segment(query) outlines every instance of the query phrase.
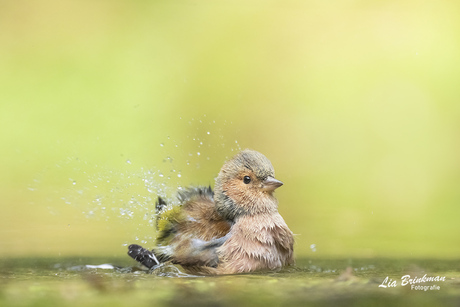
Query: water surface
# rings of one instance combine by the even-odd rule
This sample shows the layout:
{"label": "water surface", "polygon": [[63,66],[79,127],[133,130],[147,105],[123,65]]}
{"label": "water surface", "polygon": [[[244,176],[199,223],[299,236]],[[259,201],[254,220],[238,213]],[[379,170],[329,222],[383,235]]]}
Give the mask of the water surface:
{"label": "water surface", "polygon": [[[0,306],[120,306],[132,304],[139,306],[303,306],[352,306],[385,306],[390,304],[401,306],[413,305],[424,306],[457,306],[460,302],[460,265],[458,261],[440,260],[353,259],[299,259],[296,265],[277,272],[207,277],[187,275],[181,272],[180,267],[168,265],[150,272],[136,266],[135,262],[127,258],[36,258],[4,259],[0,261]],[[401,278],[409,274],[411,279],[426,277],[445,277],[443,281],[425,282],[414,284],[423,288],[412,289],[410,284],[401,286]],[[396,287],[389,287],[390,283]]]}

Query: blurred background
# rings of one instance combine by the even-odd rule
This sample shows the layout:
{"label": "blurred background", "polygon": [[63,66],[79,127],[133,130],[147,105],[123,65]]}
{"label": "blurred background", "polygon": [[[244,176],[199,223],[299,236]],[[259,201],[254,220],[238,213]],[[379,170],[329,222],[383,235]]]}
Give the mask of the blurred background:
{"label": "blurred background", "polygon": [[154,202],[158,193],[172,199],[176,188],[192,184],[211,185],[224,161],[244,147],[263,152],[274,164],[277,178],[286,184],[277,191],[281,214],[296,235],[296,257],[364,257],[455,258],[460,254],[460,173],[460,35],[459,5],[453,1],[256,1],[0,1],[0,256],[125,256],[127,244],[136,242],[152,248]]}

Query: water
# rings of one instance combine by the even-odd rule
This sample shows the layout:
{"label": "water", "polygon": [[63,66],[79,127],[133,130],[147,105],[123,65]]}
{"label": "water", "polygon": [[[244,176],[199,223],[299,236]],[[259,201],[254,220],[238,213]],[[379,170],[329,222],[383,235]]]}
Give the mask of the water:
{"label": "water", "polygon": [[[177,266],[166,265],[154,272],[148,272],[136,266],[135,262],[127,256],[120,258],[39,258],[0,259],[0,306],[23,306],[28,305],[55,306],[120,306],[130,304],[138,306],[303,306],[307,305],[320,306],[385,306],[389,305],[404,306],[457,306],[460,301],[460,265],[458,261],[436,260],[349,259],[299,259],[296,265],[276,272],[207,277],[186,275]],[[410,285],[401,286],[401,277],[408,274],[413,277],[432,276],[445,276],[445,281],[419,284],[440,287],[435,290],[411,290]],[[379,287],[387,277],[399,283],[394,287]]]}
{"label": "water", "polygon": [[[141,163],[135,157],[122,155],[113,166],[103,165],[75,156],[70,156],[48,168],[29,185],[30,197],[33,201],[40,200],[39,192],[47,190],[50,185],[58,188],[53,195],[47,194],[46,204],[50,214],[58,215],[62,211],[74,209],[81,212],[85,219],[110,223],[113,228],[128,222],[137,228],[130,238],[121,240],[120,245],[138,242],[142,243],[153,242],[155,213],[154,206],[156,200],[159,195],[170,204],[177,203],[176,193],[184,187],[191,185],[208,185],[213,183],[214,179],[225,160],[241,149],[239,143],[232,138],[224,138],[223,129],[233,124],[209,119],[204,115],[200,118],[190,118],[187,134],[179,137],[173,134],[165,135],[158,143],[151,161]],[[55,180],[64,185],[55,185]]]}

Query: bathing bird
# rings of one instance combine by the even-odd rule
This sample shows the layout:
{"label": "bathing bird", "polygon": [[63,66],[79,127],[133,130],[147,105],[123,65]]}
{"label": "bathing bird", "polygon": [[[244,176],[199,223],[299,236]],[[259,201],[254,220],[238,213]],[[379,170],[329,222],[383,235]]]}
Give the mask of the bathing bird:
{"label": "bathing bird", "polygon": [[212,275],[246,273],[263,270],[274,270],[294,263],[293,247],[294,243],[293,234],[278,211],[278,202],[274,195],[275,190],[284,184],[275,178],[274,168],[269,160],[262,154],[253,150],[246,149],[237,154],[223,165],[216,179],[214,191],[209,187],[191,187],[178,192],[179,204],[169,205],[160,196],[156,204],[157,222],[157,232],[156,245],[151,251],[135,244],[129,246],[128,254],[133,258],[149,268],[153,268],[162,263],[168,262],[181,265],[188,274]]}

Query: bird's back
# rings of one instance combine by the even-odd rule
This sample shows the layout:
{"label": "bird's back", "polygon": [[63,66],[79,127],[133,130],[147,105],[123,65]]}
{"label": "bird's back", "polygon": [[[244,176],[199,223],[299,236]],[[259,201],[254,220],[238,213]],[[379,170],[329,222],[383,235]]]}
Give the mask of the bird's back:
{"label": "bird's back", "polygon": [[[168,206],[160,199],[157,205],[157,223],[158,233],[156,242],[157,246],[154,251],[160,261],[165,261],[170,260],[174,263],[180,264],[184,266],[192,266],[196,265],[213,266],[217,265],[217,255],[214,255],[215,249],[207,249],[204,244],[209,241],[221,238],[228,234],[231,226],[229,222],[222,218],[216,210],[211,187],[196,187],[180,192],[178,196],[180,203],[179,205]],[[197,257],[193,257],[193,251],[198,250],[202,251]],[[165,205],[161,205],[162,201]]]}

